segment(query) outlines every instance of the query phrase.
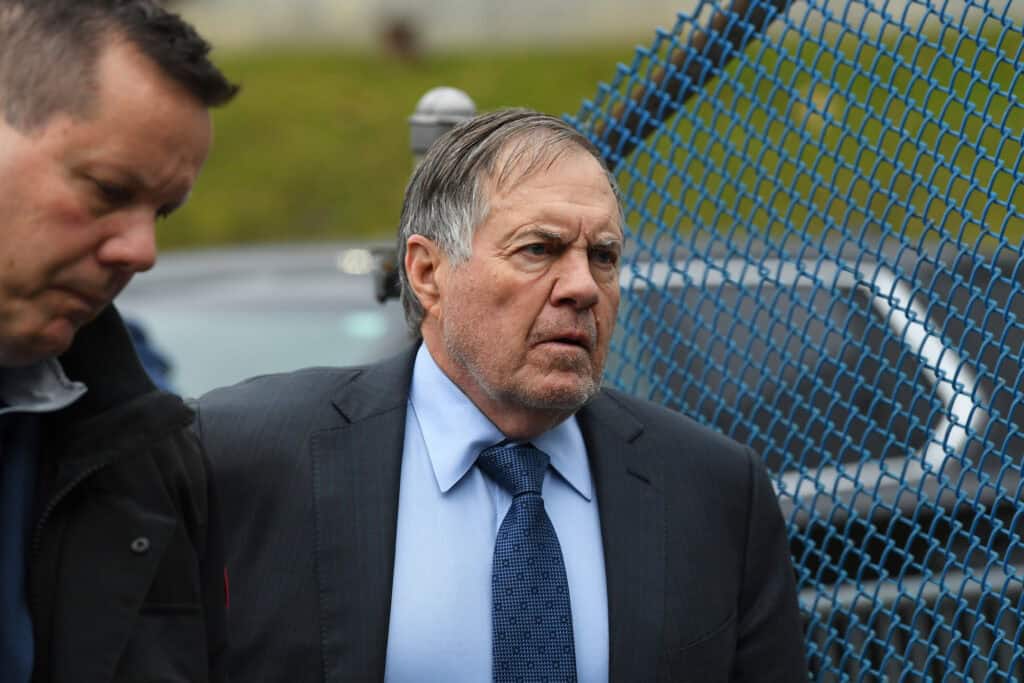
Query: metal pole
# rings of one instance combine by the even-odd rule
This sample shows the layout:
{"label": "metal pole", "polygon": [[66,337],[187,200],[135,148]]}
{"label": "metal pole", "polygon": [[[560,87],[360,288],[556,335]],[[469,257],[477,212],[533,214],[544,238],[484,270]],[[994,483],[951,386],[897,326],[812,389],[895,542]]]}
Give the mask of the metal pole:
{"label": "metal pole", "polygon": [[771,19],[786,12],[792,0],[733,0],[728,11],[715,11],[707,30],[695,30],[686,45],[671,52],[668,62],[671,68],[659,67],[654,73],[647,86],[639,88],[628,101],[617,103],[610,113],[611,121],[601,120],[595,127],[595,133],[607,146],[606,163],[613,169],[634,150],[637,144],[665,122],[753,40],[761,36]]}
{"label": "metal pole", "polygon": [[[476,114],[476,105],[467,93],[454,87],[440,86],[430,90],[421,97],[409,119],[410,135],[410,147],[413,155],[414,165],[418,165],[435,140],[458,124],[471,118]],[[374,274],[375,298],[381,303],[400,296],[400,287],[395,248],[387,247],[372,250],[376,263]]]}

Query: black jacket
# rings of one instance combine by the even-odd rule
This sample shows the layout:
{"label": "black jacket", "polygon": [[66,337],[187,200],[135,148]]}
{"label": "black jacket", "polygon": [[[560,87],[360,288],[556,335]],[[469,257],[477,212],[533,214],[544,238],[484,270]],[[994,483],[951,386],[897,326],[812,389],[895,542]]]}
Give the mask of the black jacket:
{"label": "black jacket", "polygon": [[36,641],[34,683],[105,683],[109,681],[223,681],[222,655],[226,646],[226,586],[220,528],[204,455],[188,427],[193,415],[179,397],[156,390],[142,369],[118,314],[111,306],[100,317],[80,330],[71,349],[59,359],[67,375],[88,385],[88,393],[73,405],[46,418],[43,423],[37,514],[30,549],[30,601]]}

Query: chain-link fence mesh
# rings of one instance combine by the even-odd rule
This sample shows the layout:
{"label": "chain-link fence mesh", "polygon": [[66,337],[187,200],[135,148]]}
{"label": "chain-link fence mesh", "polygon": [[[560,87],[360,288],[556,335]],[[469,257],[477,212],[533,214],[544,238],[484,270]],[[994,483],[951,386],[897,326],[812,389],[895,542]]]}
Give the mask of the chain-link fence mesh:
{"label": "chain-link fence mesh", "polygon": [[694,416],[763,453],[773,476],[789,526],[811,670],[818,680],[1024,680],[1024,506],[1020,506],[1024,418],[1022,346],[1024,342],[1024,153],[1024,3],[886,0],[734,1],[728,12],[706,0],[638,53],[574,120],[600,145],[617,174],[624,200],[631,249],[623,265],[623,297],[608,381]]}

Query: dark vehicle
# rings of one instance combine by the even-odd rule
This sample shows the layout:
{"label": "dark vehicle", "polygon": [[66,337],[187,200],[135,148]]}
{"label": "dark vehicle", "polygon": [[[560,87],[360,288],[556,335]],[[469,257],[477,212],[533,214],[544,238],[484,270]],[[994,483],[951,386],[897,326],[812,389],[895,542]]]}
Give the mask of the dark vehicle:
{"label": "dark vehicle", "polygon": [[[897,471],[906,486],[961,459],[971,434],[982,428],[986,398],[970,365],[935,333],[924,303],[914,296],[913,286],[888,266],[862,261],[854,266],[831,260],[731,259],[710,262],[696,258],[675,264],[638,264],[622,277],[625,294],[616,345],[619,352],[608,376],[615,382],[699,418],[766,455],[770,469],[783,472],[779,489],[795,513],[808,513],[821,492],[840,498],[855,487],[891,505],[897,504],[897,487],[882,474]],[[864,514],[863,497],[849,503]],[[645,311],[659,311],[658,319],[646,318]],[[914,506],[905,496],[899,503]]]}
{"label": "dark vehicle", "polygon": [[982,679],[988,669],[1024,673],[1021,662],[1010,663],[1023,621],[1010,605],[1020,604],[1024,554],[1017,538],[1021,443],[1016,425],[1024,423],[1024,413],[1016,396],[1021,356],[985,339],[1021,338],[1010,298],[1024,275],[1016,268],[962,255],[944,261],[936,254],[910,262],[888,259],[879,263],[862,252],[850,258],[694,257],[676,262],[635,262],[622,273],[623,298],[608,381],[686,413],[759,450],[773,472],[798,564],[812,658],[849,674],[897,677],[911,669],[938,676],[951,665]]}

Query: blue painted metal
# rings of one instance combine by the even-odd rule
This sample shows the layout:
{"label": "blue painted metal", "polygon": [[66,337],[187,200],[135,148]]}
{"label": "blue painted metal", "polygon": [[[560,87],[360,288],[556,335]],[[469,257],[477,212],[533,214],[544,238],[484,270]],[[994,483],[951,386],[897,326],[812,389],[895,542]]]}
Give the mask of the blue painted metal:
{"label": "blue painted metal", "polygon": [[623,300],[607,381],[674,407],[757,449],[767,461],[788,520],[812,674],[818,680],[1024,680],[1024,509],[1021,505],[1024,409],[1024,253],[1024,11],[1020,3],[987,1],[812,0],[791,4],[750,0],[727,13],[705,0],[638,51],[572,120],[595,141],[614,167],[624,201],[629,247],[622,269]]}

